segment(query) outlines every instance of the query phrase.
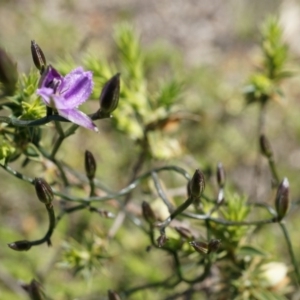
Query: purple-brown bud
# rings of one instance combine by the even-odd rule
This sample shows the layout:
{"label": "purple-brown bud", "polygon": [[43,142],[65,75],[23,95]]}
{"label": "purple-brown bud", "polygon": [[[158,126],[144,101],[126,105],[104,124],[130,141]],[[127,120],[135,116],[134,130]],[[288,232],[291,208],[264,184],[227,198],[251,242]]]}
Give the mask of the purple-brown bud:
{"label": "purple-brown bud", "polygon": [[108,300],[121,300],[120,296],[115,292],[110,290],[108,290]]}
{"label": "purple-brown bud", "polygon": [[156,218],[154,213],[150,205],[145,201],[143,201],[142,204],[142,211],[144,219],[151,225],[152,224],[156,221]]}
{"label": "purple-brown bud", "polygon": [[165,234],[161,234],[158,238],[157,240],[158,246],[158,247],[162,248],[161,247],[165,245],[165,244],[168,240],[168,239]]}
{"label": "purple-brown bud", "polygon": [[280,184],[277,190],[277,192],[275,200],[275,204],[277,215],[278,221],[281,221],[285,216],[286,215],[289,208],[289,183],[287,178],[284,178],[282,182]]}
{"label": "purple-brown bud", "polygon": [[35,178],[35,179],[34,183],[37,196],[40,201],[46,205],[50,205],[54,197],[53,192],[49,184],[42,178]]}
{"label": "purple-brown bud", "polygon": [[179,233],[182,238],[187,239],[192,239],[193,237],[193,235],[190,230],[184,227],[178,226],[176,226],[174,227],[177,232]]}
{"label": "purple-brown bud", "polygon": [[7,53],[6,51],[1,48],[0,49],[0,81],[2,84],[3,90],[5,94],[9,96],[13,95],[16,88],[17,80],[18,82],[18,77],[17,64],[13,60]]}
{"label": "purple-brown bud", "polygon": [[261,134],[260,137],[259,141],[260,145],[260,147],[262,155],[263,155],[268,158],[272,157],[273,153],[270,143],[266,136],[263,134]]}
{"label": "purple-brown bud", "polygon": [[208,254],[212,252],[216,252],[218,249],[221,243],[221,240],[217,239],[213,239],[208,243],[204,242],[200,242],[194,241],[190,242],[190,245],[198,252],[202,254]]}
{"label": "purple-brown bud", "polygon": [[39,72],[42,74],[46,67],[46,60],[45,56],[43,52],[37,43],[33,40],[31,42],[31,52],[33,60],[34,63],[37,69],[41,71]]}
{"label": "purple-brown bud", "polygon": [[216,251],[218,250],[221,243],[221,240],[219,239],[211,239],[209,243],[208,244],[208,253],[214,252],[218,252]]}
{"label": "purple-brown bud", "polygon": [[87,177],[91,180],[95,177],[96,169],[96,163],[95,159],[93,155],[90,151],[86,150],[85,153],[85,168]]}
{"label": "purple-brown bud", "polygon": [[207,254],[208,252],[208,244],[205,242],[190,241],[192,242],[188,243],[198,252],[202,254]]}
{"label": "purple-brown bud", "polygon": [[220,161],[217,166],[217,180],[219,187],[219,188],[223,188],[225,184],[225,179],[226,179],[225,175],[225,171],[223,167],[223,165]]}
{"label": "purple-brown bud", "polygon": [[118,106],[120,91],[120,73],[115,74],[110,80],[106,82],[103,88],[99,98],[100,102],[100,109],[102,113],[108,114],[112,113],[117,107]]}
{"label": "purple-brown bud", "polygon": [[197,169],[194,174],[191,180],[190,181],[188,191],[190,194],[189,196],[193,198],[197,202],[200,198],[205,188],[205,181],[203,173],[198,169]]}
{"label": "purple-brown bud", "polygon": [[18,241],[8,244],[8,246],[12,249],[16,251],[27,251],[31,248],[31,244],[30,242],[26,240],[21,240],[23,241]]}
{"label": "purple-brown bud", "polygon": [[42,287],[42,285],[34,279],[29,283],[31,284],[26,284],[22,285],[22,288],[26,291],[27,291],[30,297],[30,299],[35,300],[40,300],[44,299]]}

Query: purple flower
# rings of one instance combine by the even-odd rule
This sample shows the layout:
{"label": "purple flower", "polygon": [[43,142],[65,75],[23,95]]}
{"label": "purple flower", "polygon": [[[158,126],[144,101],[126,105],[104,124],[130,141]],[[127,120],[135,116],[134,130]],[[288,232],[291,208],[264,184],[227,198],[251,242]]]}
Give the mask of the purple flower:
{"label": "purple flower", "polygon": [[92,130],[98,131],[97,127],[87,115],[77,109],[78,106],[86,101],[90,95],[93,87],[92,74],[90,71],[84,72],[83,68],[81,67],[76,68],[64,77],[59,74],[52,66],[48,66],[41,78],[39,84],[39,88],[36,93],[41,96],[44,103],[48,106],[56,109],[59,115],[72,122],[79,125]]}

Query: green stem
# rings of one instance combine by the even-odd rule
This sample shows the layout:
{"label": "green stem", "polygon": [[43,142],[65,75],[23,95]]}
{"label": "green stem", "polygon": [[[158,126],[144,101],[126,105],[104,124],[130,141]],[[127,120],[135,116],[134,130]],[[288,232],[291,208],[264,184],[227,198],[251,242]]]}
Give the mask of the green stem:
{"label": "green stem", "polygon": [[274,186],[277,187],[278,187],[278,186],[280,182],[280,181],[276,167],[275,160],[274,162],[273,154],[272,156],[268,158],[269,168],[270,166],[271,173],[275,182],[274,181]]}
{"label": "green stem", "polygon": [[95,196],[95,186],[94,179],[89,179],[90,191],[90,197]]}
{"label": "green stem", "polygon": [[175,209],[170,215],[164,222],[158,224],[157,226],[159,227],[161,234],[163,234],[165,230],[165,229],[176,216],[180,214],[190,206],[193,202],[193,198],[188,198],[185,202]]}
{"label": "green stem", "polygon": [[289,253],[292,263],[294,267],[294,269],[296,276],[296,280],[299,287],[300,284],[300,276],[298,264],[296,260],[292,245],[290,237],[286,227],[284,223],[283,222],[279,222],[279,226],[280,226],[284,235],[288,248]]}
{"label": "green stem", "polygon": [[44,237],[38,240],[32,241],[30,241],[30,245],[33,246],[39,245],[44,243],[47,242],[50,247],[51,243],[50,239],[54,230],[56,223],[55,215],[52,203],[48,205],[45,205],[48,213],[49,221],[49,225],[48,230]]}
{"label": "green stem", "polygon": [[211,222],[224,225],[227,226],[244,226],[261,225],[265,224],[276,223],[277,221],[277,217],[272,217],[274,218],[264,220],[246,221],[233,221],[221,219],[213,218],[209,215],[201,215],[195,214],[188,212],[183,212],[183,215],[190,218],[200,220],[208,220]]}
{"label": "green stem", "polygon": [[[189,174],[183,169],[179,167],[171,165],[172,166],[166,166],[153,169],[145,173],[140,176],[126,187],[122,189],[117,193],[109,193],[105,196],[99,197],[93,196],[95,197],[84,198],[67,195],[63,193],[53,190],[53,194],[67,201],[76,202],[86,203],[95,202],[101,202],[122,197],[133,190],[145,179],[151,176],[152,172],[156,172],[157,173],[165,171],[172,171],[180,174],[186,178],[186,179],[190,179]],[[8,165],[4,165],[0,164],[0,166],[12,175],[29,183],[33,184],[34,179],[26,176],[14,170],[10,167]]]}
{"label": "green stem", "polygon": [[173,277],[172,275],[171,277],[163,281],[155,282],[139,286],[138,287],[132,288],[124,292],[125,296],[128,296],[132,294],[141,290],[155,288],[159,287],[163,287],[167,289],[170,289],[174,287],[180,283],[182,281],[179,279],[175,280],[177,281],[172,282],[170,281],[174,278]]}
{"label": "green stem", "polygon": [[[0,116],[0,122],[2,123],[6,123],[10,125],[12,125],[16,127],[26,127],[39,126],[44,125],[52,121],[66,122],[70,122],[70,121],[59,115],[55,114],[53,115],[49,115],[37,120],[21,120],[16,118],[12,118],[3,116]],[[95,114],[90,114],[89,117],[93,120],[95,120],[109,118],[112,116],[106,114],[102,114],[94,113]]]}
{"label": "green stem", "polygon": [[55,125],[57,130],[59,134],[59,137],[54,145],[52,152],[50,156],[50,159],[53,160],[63,141],[69,136],[75,133],[76,130],[79,126],[75,124],[74,124],[64,133],[59,122],[55,122]]}
{"label": "green stem", "polygon": [[155,185],[155,187],[159,196],[163,201],[166,206],[167,206],[169,213],[172,213],[174,210],[174,208],[172,204],[168,199],[159,181],[159,179],[156,172],[153,171],[151,174],[153,180]]}

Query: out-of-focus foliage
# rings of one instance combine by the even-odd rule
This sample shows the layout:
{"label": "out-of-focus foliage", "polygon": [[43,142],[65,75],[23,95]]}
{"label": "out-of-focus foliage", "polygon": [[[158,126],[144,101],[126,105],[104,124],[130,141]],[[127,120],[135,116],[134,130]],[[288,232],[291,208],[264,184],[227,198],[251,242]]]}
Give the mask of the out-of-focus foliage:
{"label": "out-of-focus foliage", "polygon": [[281,81],[291,76],[291,72],[286,70],[287,53],[287,47],[283,41],[283,32],[276,17],[270,16],[262,26],[262,46],[263,58],[261,64],[261,70],[251,76],[249,84],[245,89],[245,95],[248,103],[259,102],[263,104],[270,99],[274,100],[282,95],[282,92],[279,85]]}

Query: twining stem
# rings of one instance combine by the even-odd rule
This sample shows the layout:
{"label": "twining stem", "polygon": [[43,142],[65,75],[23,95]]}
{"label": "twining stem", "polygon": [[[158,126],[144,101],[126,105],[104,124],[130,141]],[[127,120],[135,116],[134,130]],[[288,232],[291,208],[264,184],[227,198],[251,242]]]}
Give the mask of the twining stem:
{"label": "twining stem", "polygon": [[164,222],[157,224],[158,228],[159,227],[161,234],[164,234],[165,230],[165,229],[171,222],[176,216],[180,214],[185,210],[193,203],[194,199],[191,197],[188,198],[188,199],[173,211],[170,215]]}
{"label": "twining stem", "polygon": [[[130,184],[116,193],[108,193],[106,196],[98,197],[95,196],[87,198],[83,198],[67,195],[63,193],[57,191],[53,189],[53,194],[67,201],[83,203],[100,202],[108,201],[109,200],[119,198],[125,195],[134,189],[145,179],[150,176],[154,173],[159,173],[165,171],[172,171],[180,174],[189,180],[190,178],[189,174],[183,169],[177,166],[170,165],[153,169],[143,174]],[[227,221],[227,224],[224,224],[225,220],[211,218],[210,215],[203,215],[195,214],[187,212],[183,212],[182,215],[192,218],[200,220],[204,220],[208,219],[211,221],[225,225],[243,225],[247,226],[256,224],[245,222],[237,222]],[[7,165],[0,164],[0,166],[12,175],[29,183],[34,184],[34,179],[26,176],[14,170]],[[276,216],[276,212],[272,208],[267,205],[263,203],[255,202],[254,204],[250,202],[250,205],[254,205],[265,208],[274,216]],[[256,222],[262,222],[259,224],[273,223],[273,219],[268,220],[258,221]]]}
{"label": "twining stem", "polygon": [[39,145],[38,149],[42,154],[43,156],[53,162],[57,167],[59,171],[63,182],[65,186],[69,186],[69,183],[63,167],[62,163],[59,161],[55,159],[52,159],[50,154],[44,149],[40,146]]}
{"label": "twining stem", "polygon": [[[53,115],[48,115],[42,118],[35,120],[22,120],[15,118],[0,116],[0,122],[2,123],[6,123],[10,125],[12,125],[16,127],[26,127],[39,126],[44,125],[52,121],[66,122],[70,122],[70,121],[61,116],[56,114],[51,114]],[[89,115],[88,116],[93,120],[95,120],[109,118],[112,116],[105,114],[98,113],[94,113]]]}
{"label": "twining stem", "polygon": [[49,223],[48,230],[43,238],[37,240],[31,241],[24,240],[22,241],[18,241],[8,244],[8,246],[12,249],[16,251],[28,251],[32,246],[36,246],[42,244],[46,242],[50,247],[51,245],[51,237],[55,227],[56,223],[55,215],[52,203],[49,203],[45,204],[48,214],[49,219]]}
{"label": "twining stem", "polygon": [[[126,213],[125,214],[126,207],[128,204],[130,200],[131,196],[131,191],[129,191],[126,195],[124,199],[123,209],[120,211],[115,220],[115,221],[109,231],[108,235],[111,239],[113,237],[121,226],[125,219]],[[129,181],[129,184],[131,184],[137,179],[137,175],[140,170],[141,170],[144,163],[147,155],[147,151],[141,151],[139,156],[133,168],[132,175]]]}
{"label": "twining stem", "polygon": [[124,292],[125,296],[128,296],[132,294],[141,290],[154,288],[161,287],[168,289],[172,288],[179,284],[181,281],[180,279],[176,279],[174,282],[170,282],[173,280],[173,276],[170,277],[163,281],[155,282],[139,286],[129,289],[128,290]]}
{"label": "twining stem", "polygon": [[[254,168],[253,185],[252,183],[254,193],[253,197],[257,200],[258,194],[258,188],[259,182],[258,178],[260,177],[261,169],[261,162],[260,164],[261,157],[260,150],[258,150],[256,161]],[[266,112],[266,108],[267,98],[266,101],[262,102],[260,108],[259,114],[258,117],[257,140],[258,142],[258,138],[263,134],[265,130]]]}
{"label": "twining stem", "polygon": [[156,172],[154,170],[151,174],[155,187],[159,196],[163,201],[166,206],[167,206],[169,213],[172,213],[174,210],[174,208],[172,204],[168,199],[161,185],[158,177]]}
{"label": "twining stem", "polygon": [[271,155],[268,159],[268,161],[271,173],[274,181],[273,185],[275,186],[273,187],[278,187],[278,186],[280,182],[280,181],[276,167],[276,166],[273,155]]}
{"label": "twining stem", "polygon": [[277,221],[277,217],[274,217],[270,219],[261,220],[247,221],[233,221],[215,218],[213,218],[209,215],[203,214],[203,215],[191,213],[189,212],[183,212],[182,215],[193,219],[202,220],[208,220],[211,222],[224,225],[227,226],[244,226],[261,225],[265,224],[276,223]]}
{"label": "twining stem", "polygon": [[38,240],[32,241],[30,241],[31,246],[34,246],[42,244],[46,242],[50,247],[51,243],[50,239],[54,230],[56,223],[55,215],[53,207],[54,206],[50,203],[45,205],[48,213],[49,221],[48,231],[47,232],[43,238]]}
{"label": "twining stem", "polygon": [[299,288],[300,282],[300,274],[298,264],[296,260],[292,245],[290,237],[286,227],[284,223],[282,221],[278,223],[281,228],[285,238],[288,248],[289,254],[291,258],[292,264],[293,264],[296,276],[296,280]]}
{"label": "twining stem", "polygon": [[75,132],[79,126],[79,125],[74,124],[65,132],[64,133],[59,122],[55,122],[55,125],[57,130],[59,134],[59,137],[53,147],[52,152],[50,156],[51,159],[55,159],[54,158],[62,143],[66,138],[75,133]]}

